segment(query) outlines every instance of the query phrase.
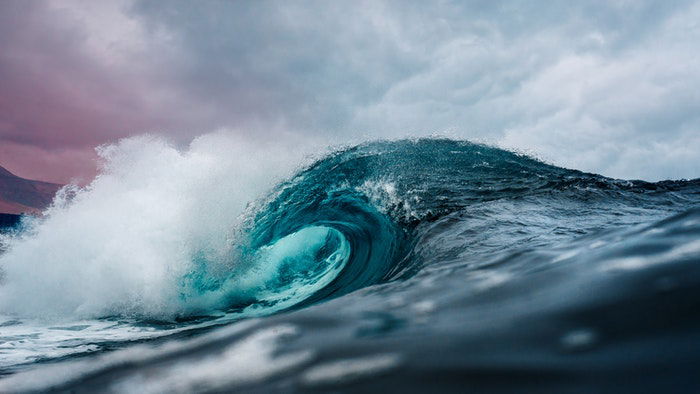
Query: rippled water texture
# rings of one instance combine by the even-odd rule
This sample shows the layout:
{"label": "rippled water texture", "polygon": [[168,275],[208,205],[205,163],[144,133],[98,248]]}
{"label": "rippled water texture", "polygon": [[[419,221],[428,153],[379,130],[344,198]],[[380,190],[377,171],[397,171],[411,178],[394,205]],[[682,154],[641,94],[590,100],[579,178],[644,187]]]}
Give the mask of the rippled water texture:
{"label": "rippled water texture", "polygon": [[[136,264],[135,274],[115,267],[110,249],[104,246],[89,256],[90,266],[62,262],[74,255],[66,254],[43,265],[36,256],[37,242],[51,242],[44,223],[30,226],[6,242],[7,251],[0,258],[3,275],[0,330],[1,391],[58,390],[133,392],[175,392],[238,390],[245,392],[295,391],[522,392],[698,392],[700,386],[700,181],[623,181],[548,165],[523,155],[462,141],[428,139],[369,143],[333,153],[301,171],[241,211],[241,220],[229,234],[199,232],[183,241],[157,226],[134,236],[176,251],[160,271]],[[68,278],[74,270],[94,270],[94,276],[112,275],[120,285],[111,282],[89,289],[99,297],[66,288],[59,306],[48,279],[45,291],[23,291],[27,267]],[[145,259],[142,252],[120,259],[130,266]],[[139,271],[148,271],[152,282],[141,282]],[[48,310],[58,313],[50,321],[39,317]],[[87,197],[72,204],[89,206]]]}

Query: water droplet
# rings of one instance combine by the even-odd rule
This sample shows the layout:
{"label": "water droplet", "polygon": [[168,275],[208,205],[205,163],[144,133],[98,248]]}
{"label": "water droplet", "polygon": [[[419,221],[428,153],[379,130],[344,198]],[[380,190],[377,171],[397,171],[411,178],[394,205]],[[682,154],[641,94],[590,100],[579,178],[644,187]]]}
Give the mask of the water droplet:
{"label": "water droplet", "polygon": [[421,301],[413,304],[412,307],[416,313],[425,314],[429,313],[435,310],[436,306],[434,302],[430,301]]}
{"label": "water droplet", "polygon": [[599,248],[607,244],[607,242],[601,240],[597,240],[589,245],[590,250],[591,249],[594,249]]}
{"label": "water droplet", "polygon": [[594,330],[585,328],[581,328],[568,332],[561,338],[560,342],[563,348],[568,351],[582,351],[590,348],[597,342],[598,336]]}
{"label": "water droplet", "polygon": [[344,383],[350,381],[375,375],[397,367],[399,365],[400,359],[397,354],[381,354],[377,355],[351,359],[338,360],[314,366],[310,368],[302,375],[301,379],[304,384],[311,386]]}

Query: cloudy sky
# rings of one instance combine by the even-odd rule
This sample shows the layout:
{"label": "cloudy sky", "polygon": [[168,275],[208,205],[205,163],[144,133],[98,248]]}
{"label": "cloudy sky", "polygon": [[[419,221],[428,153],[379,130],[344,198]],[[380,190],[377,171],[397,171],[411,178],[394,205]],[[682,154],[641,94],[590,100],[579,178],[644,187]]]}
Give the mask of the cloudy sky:
{"label": "cloudy sky", "polygon": [[437,134],[489,143],[533,154],[551,163],[622,178],[660,179],[700,177],[700,1],[432,1],[168,1],[59,1],[5,0],[0,3],[0,164],[22,176],[60,182],[89,178],[95,174],[95,146],[140,133],[164,134],[175,144],[186,146],[195,136],[223,129],[244,139],[268,140],[284,135],[336,145],[373,139]]}

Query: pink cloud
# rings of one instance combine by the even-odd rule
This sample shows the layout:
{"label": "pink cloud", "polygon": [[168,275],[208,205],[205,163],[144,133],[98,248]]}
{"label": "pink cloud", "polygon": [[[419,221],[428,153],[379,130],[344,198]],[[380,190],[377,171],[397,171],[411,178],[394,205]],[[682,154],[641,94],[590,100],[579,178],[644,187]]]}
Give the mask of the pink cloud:
{"label": "pink cloud", "polygon": [[10,2],[0,5],[0,109],[0,164],[16,171],[19,175],[64,183],[74,177],[84,178],[94,175],[94,147],[127,136],[153,130],[166,129],[173,124],[160,108],[154,107],[152,98],[148,96],[149,86],[144,80],[144,76],[109,62],[92,52],[87,44],[88,36],[79,22],[67,16],[63,11],[50,8],[47,4],[38,2]]}
{"label": "pink cloud", "polygon": [[85,184],[96,175],[98,166],[98,158],[94,150],[90,148],[66,149],[44,148],[32,145],[18,144],[10,142],[1,142],[0,147],[0,157],[2,161],[1,165],[14,174],[26,178],[62,184],[70,183]]}

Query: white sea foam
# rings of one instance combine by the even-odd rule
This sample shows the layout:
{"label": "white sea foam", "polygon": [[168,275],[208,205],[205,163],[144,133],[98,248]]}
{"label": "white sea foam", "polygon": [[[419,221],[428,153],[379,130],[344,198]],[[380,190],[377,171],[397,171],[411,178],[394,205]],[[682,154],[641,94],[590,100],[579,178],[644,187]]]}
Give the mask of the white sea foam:
{"label": "white sea foam", "polygon": [[304,384],[311,386],[341,383],[377,375],[386,371],[397,367],[400,363],[400,357],[396,354],[379,354],[376,355],[352,359],[339,360],[311,367],[302,375],[301,379]]}
{"label": "white sea foam", "polygon": [[[255,318],[232,324],[195,338],[182,341],[170,341],[159,344],[145,344],[133,345],[127,348],[108,353],[103,353],[87,359],[79,359],[53,364],[45,365],[40,368],[25,370],[0,380],[0,392],[42,392],[54,388],[58,385],[79,379],[84,376],[106,370],[136,363],[168,358],[175,354],[189,353],[211,342],[240,333],[254,326],[258,322]],[[260,339],[256,343],[268,344],[270,340],[274,341],[279,336],[289,335],[289,325],[267,329],[261,333],[252,334],[251,338]],[[241,353],[241,357],[256,357],[247,353]],[[243,343],[250,343],[249,338],[245,338]],[[271,331],[272,335],[266,333]],[[251,347],[247,346],[244,350]]]}
{"label": "white sea foam", "polygon": [[109,391],[117,393],[190,393],[196,391],[215,391],[237,385],[263,381],[309,361],[313,355],[311,351],[305,350],[282,355],[274,355],[278,341],[284,337],[296,334],[297,328],[291,325],[281,325],[257,331],[240,341],[227,346],[220,352],[193,360],[189,359],[139,372],[112,385]]}
{"label": "white sea foam", "polygon": [[374,206],[382,212],[386,214],[395,211],[406,220],[415,219],[422,219],[421,215],[417,212],[413,206],[416,203],[421,201],[418,195],[410,191],[404,196],[398,192],[394,182],[386,180],[368,180],[356,189],[366,195]]}
{"label": "white sea foam", "polygon": [[57,320],[91,318],[114,315],[156,318],[166,318],[216,307],[217,297],[198,297],[183,290],[182,278],[195,269],[193,260],[205,261],[207,276],[227,276],[236,263],[232,249],[237,228],[249,202],[253,201],[300,165],[304,149],[290,149],[289,145],[252,143],[220,131],[195,139],[187,149],[181,150],[157,137],[145,136],[126,139],[112,145],[98,148],[103,161],[103,171],[92,183],[83,188],[69,187],[60,194],[44,218],[28,224],[29,229],[21,235],[2,240],[9,250],[0,257],[0,314]]}

